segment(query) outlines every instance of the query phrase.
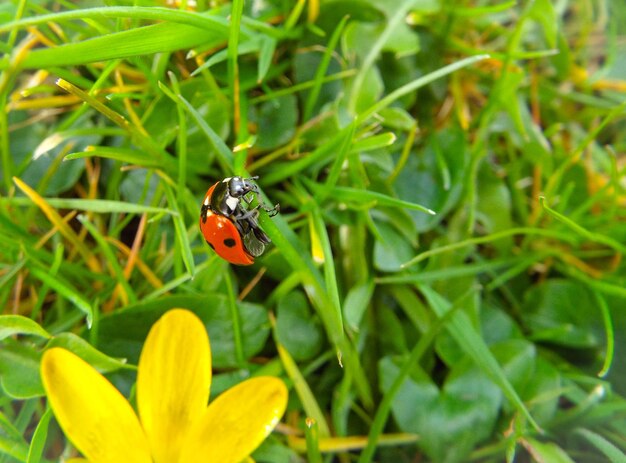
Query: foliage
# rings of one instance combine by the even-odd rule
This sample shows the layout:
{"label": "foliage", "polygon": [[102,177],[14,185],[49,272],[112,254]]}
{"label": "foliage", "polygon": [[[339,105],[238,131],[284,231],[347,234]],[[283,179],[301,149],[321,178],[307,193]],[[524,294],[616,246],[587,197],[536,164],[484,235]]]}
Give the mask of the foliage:
{"label": "foliage", "polygon": [[[45,348],[63,345],[105,373],[125,395],[132,397],[138,355],[151,325],[170,307],[193,310],[206,325],[212,343],[215,369],[212,397],[250,375],[277,375],[289,382],[290,403],[283,427],[253,455],[258,462],[325,461],[431,461],[624,461],[626,449],[626,367],[619,361],[624,350],[626,271],[622,256],[626,249],[625,135],[626,85],[625,13],[617,1],[535,0],[516,2],[409,0],[199,0],[195,2],[16,0],[0,4],[0,100],[5,109],[0,115],[0,407],[0,462],[50,461],[73,455],[42,398],[39,362]],[[198,228],[199,204],[213,182],[232,175],[257,176],[264,202],[281,204],[281,214],[259,221],[274,243],[252,267],[234,267],[219,259],[204,242]]]}

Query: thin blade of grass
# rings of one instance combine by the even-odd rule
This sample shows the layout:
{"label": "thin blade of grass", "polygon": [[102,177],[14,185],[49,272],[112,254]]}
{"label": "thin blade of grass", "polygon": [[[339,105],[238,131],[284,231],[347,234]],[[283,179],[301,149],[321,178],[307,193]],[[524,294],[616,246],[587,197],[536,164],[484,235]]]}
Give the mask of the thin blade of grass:
{"label": "thin blade of grass", "polygon": [[112,270],[118,285],[123,289],[122,296],[122,300],[124,301],[124,305],[137,302],[137,296],[124,275],[124,271],[120,265],[117,257],[113,252],[102,233],[89,221],[87,217],[83,215],[79,215],[78,220],[92,236],[98,245],[109,266]]}
{"label": "thin blade of grass", "polygon": [[366,121],[374,114],[382,109],[387,107],[403,96],[416,90],[434,81],[451,73],[485,59],[489,58],[489,55],[485,54],[468,57],[463,59],[432,72],[398,88],[358,115],[356,120],[359,125]]}
{"label": "thin blade of grass", "polygon": [[[178,213],[170,209],[120,201],[95,199],[51,198],[45,198],[46,203],[53,208],[58,209],[69,209],[83,211],[88,211],[98,213],[142,214],[144,213],[153,214],[158,214],[177,215]],[[33,203],[27,198],[17,198],[0,198],[0,204],[10,204],[14,206],[29,206]]]}
{"label": "thin blade of grass", "polygon": [[202,115],[181,95],[174,93],[165,86],[160,83],[160,88],[164,93],[167,96],[175,102],[182,105],[196,123],[202,132],[204,133],[215,152],[222,166],[227,172],[232,173],[234,168],[234,157],[232,152],[225,143],[213,129],[208,124]]}
{"label": "thin blade of grass", "polygon": [[591,444],[606,456],[611,463],[626,463],[626,454],[620,449],[601,435],[587,429],[582,428],[575,431],[575,432],[583,437]]}
{"label": "thin blade of grass", "polygon": [[[337,186],[328,191],[324,194],[331,196],[336,200],[342,202],[351,202],[362,205],[372,203],[384,206],[403,208],[423,212],[434,216],[436,212],[424,206],[395,198],[384,194],[373,191],[348,187],[337,187]],[[315,185],[313,182],[307,182],[307,185],[312,187],[316,193],[323,187]]]}
{"label": "thin blade of grass", "polygon": [[162,183],[169,205],[177,214],[172,216],[173,223],[175,228],[177,241],[180,247],[182,258],[188,273],[193,277],[195,274],[195,264],[186,227],[182,216],[179,211],[175,195],[171,187],[166,181]]}
{"label": "thin blade of grass", "polygon": [[544,210],[577,234],[594,242],[603,244],[622,254],[626,254],[626,246],[625,246],[616,240],[607,236],[597,233],[591,232],[576,223],[567,217],[561,214],[548,206],[546,203],[545,197],[540,197],[540,203]]}
{"label": "thin blade of grass", "polygon": [[[302,120],[307,121],[310,119],[315,105],[319,96],[324,80],[327,71],[334,51],[342,34],[349,17],[350,16],[344,16],[335,29],[326,47],[313,79],[313,86],[311,89],[306,101]],[[308,5],[312,5],[310,1]]]}
{"label": "thin blade of grass", "polygon": [[132,142],[149,155],[153,156],[162,168],[168,172],[176,174],[177,168],[177,164],[167,152],[163,149],[147,134],[142,129],[137,127],[132,124],[123,116],[110,108],[93,96],[67,81],[63,79],[57,79],[57,85],[69,93],[76,96],[97,111],[109,119],[123,129],[128,133]]}
{"label": "thin blade of grass", "polygon": [[[314,419],[317,423],[320,437],[329,437],[331,434],[323,413],[311,389],[299,369],[296,363],[287,350],[278,340],[274,330],[274,338],[276,347],[280,358],[286,373],[291,380],[305,411],[307,417]],[[275,318],[271,316],[273,328],[275,328]]]}
{"label": "thin blade of grass", "polygon": [[113,148],[96,146],[89,146],[85,151],[72,153],[66,155],[63,160],[67,161],[94,157],[98,157],[115,160],[148,168],[157,168],[161,166],[161,163],[138,151],[130,149],[117,147]]}
{"label": "thin blade of grass", "polygon": [[604,297],[598,291],[592,291],[595,297],[601,312],[606,335],[606,345],[603,364],[597,376],[601,378],[605,377],[608,373],[613,362],[615,351],[615,334],[611,311]]}
{"label": "thin blade of grass", "polygon": [[19,30],[34,26],[44,25],[50,23],[61,23],[74,20],[97,20],[105,18],[126,18],[165,21],[193,26],[200,28],[221,30],[226,35],[228,28],[228,23],[227,19],[217,15],[209,14],[199,14],[184,10],[152,6],[148,7],[135,6],[131,7],[116,6],[108,6],[59,12],[39,15],[9,22],[0,25],[0,33]]}
{"label": "thin blade of grass", "polygon": [[406,16],[410,9],[415,4],[414,0],[405,0],[397,5],[393,15],[384,22],[385,27],[383,31],[377,38],[372,45],[362,63],[357,74],[354,79],[349,97],[348,107],[352,115],[356,113],[357,101],[366,76],[372,67],[375,61],[379,56],[385,44],[391,35],[401,23],[405,21]]}
{"label": "thin blade of grass", "polygon": [[41,417],[33,435],[30,445],[26,463],[38,463],[41,461],[48,434],[48,426],[53,415],[52,409],[49,407]]}
{"label": "thin blade of grass", "polygon": [[529,227],[518,227],[484,236],[472,238],[436,248],[419,254],[415,257],[402,265],[403,268],[407,268],[432,256],[451,251],[468,246],[477,244],[481,244],[511,236],[520,234],[529,235],[536,235],[554,238],[571,243],[575,241],[570,234],[556,231]]}
{"label": "thin blade of grass", "polygon": [[32,275],[43,283],[47,285],[78,308],[86,317],[86,322],[88,327],[91,327],[94,315],[93,312],[93,308],[89,302],[80,295],[80,291],[76,288],[43,270],[36,266],[32,266],[29,270]]}
{"label": "thin blade of grass", "polygon": [[115,32],[78,42],[65,44],[52,48],[45,48],[32,51],[19,62],[20,69],[44,69],[54,67],[73,66],[115,59],[121,59],[157,53],[164,53],[191,48],[201,45],[214,47],[226,42],[227,36],[222,28],[217,28],[213,22],[211,28],[193,26],[177,23],[160,23],[119,32]]}

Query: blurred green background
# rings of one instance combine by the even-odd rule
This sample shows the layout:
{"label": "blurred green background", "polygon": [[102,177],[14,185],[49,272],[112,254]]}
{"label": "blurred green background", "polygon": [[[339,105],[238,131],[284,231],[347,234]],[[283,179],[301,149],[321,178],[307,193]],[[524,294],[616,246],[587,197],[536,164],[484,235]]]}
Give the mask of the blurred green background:
{"label": "blurred green background", "polygon": [[[137,357],[150,326],[170,307],[185,307],[199,314],[211,338],[215,375],[212,397],[249,375],[268,374],[283,377],[290,389],[290,404],[281,426],[253,456],[258,462],[572,462],[626,462],[625,284],[626,216],[626,10],[622,1],[341,0],[127,1],[9,0],[0,5],[0,194],[0,462],[61,461],[74,452],[48,413],[38,368],[42,351],[51,346],[66,346],[102,371],[132,400]],[[281,214],[259,220],[274,244],[250,267],[234,267],[213,254],[197,228],[201,202],[212,183],[231,175],[256,176],[265,202],[281,204]],[[317,432],[309,431],[305,419],[314,418]]]}

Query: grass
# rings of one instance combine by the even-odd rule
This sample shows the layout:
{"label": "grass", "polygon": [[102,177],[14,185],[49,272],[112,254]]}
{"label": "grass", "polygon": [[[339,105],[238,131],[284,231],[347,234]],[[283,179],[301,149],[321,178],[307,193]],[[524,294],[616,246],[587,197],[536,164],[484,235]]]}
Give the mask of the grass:
{"label": "grass", "polygon": [[[147,329],[170,307],[186,307],[201,316],[211,337],[215,375],[213,396],[248,375],[279,375],[290,387],[290,407],[281,427],[254,454],[256,461],[373,462],[626,461],[624,338],[626,210],[626,125],[626,19],[618,1],[460,2],[271,0],[259,6],[242,0],[182,2],[169,8],[158,2],[93,1],[84,9],[71,2],[14,0],[0,5],[0,159],[0,462],[46,462],[72,453],[46,405],[38,369],[42,350],[58,344],[81,354],[127,392]],[[234,267],[215,256],[198,231],[199,204],[213,182],[232,175],[257,176],[264,202],[282,205],[278,216],[259,219],[273,243],[252,267]]]}

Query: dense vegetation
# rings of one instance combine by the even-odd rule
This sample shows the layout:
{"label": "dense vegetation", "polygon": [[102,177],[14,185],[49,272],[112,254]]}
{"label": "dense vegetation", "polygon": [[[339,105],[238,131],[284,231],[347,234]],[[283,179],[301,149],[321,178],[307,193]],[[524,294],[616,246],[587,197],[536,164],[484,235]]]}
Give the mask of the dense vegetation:
{"label": "dense vegetation", "polygon": [[[211,341],[214,375],[211,397],[253,374],[283,377],[290,390],[289,406],[280,426],[252,457],[261,462],[323,461],[434,462],[490,461],[591,462],[626,460],[625,298],[626,204],[626,10],[619,1],[256,0],[181,1],[174,5],[145,0],[13,0],[0,4],[0,141],[0,462],[54,461],[74,453],[47,408],[38,368],[44,349],[65,346],[102,371],[131,400],[138,356],[150,326],[168,309],[179,306],[194,311],[206,325]],[[252,267],[234,267],[215,255],[199,232],[200,205],[210,185],[230,175],[256,176],[266,204],[280,203],[281,213],[271,219],[263,212],[259,222],[273,242]]]}

